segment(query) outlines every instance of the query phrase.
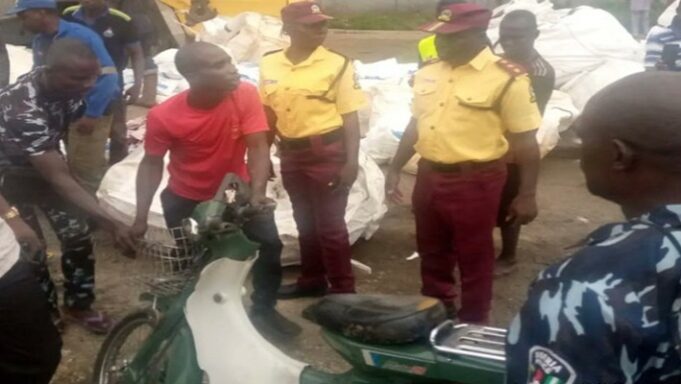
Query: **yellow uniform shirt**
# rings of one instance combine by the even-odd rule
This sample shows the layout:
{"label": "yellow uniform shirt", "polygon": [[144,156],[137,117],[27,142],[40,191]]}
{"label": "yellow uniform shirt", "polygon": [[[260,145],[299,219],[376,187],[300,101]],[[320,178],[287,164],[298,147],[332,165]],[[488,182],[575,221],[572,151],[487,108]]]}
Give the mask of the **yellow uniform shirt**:
{"label": "yellow uniform shirt", "polygon": [[541,119],[529,78],[521,69],[510,64],[500,65],[506,62],[492,53],[490,49],[485,49],[468,64],[455,68],[444,62],[437,62],[420,69],[415,76],[414,85],[413,115],[418,120],[418,139],[415,149],[424,158],[437,163],[451,164],[468,161],[485,162],[502,158],[508,151],[509,145],[505,137],[506,132],[521,133],[537,129],[540,125]]}
{"label": "yellow uniform shirt", "polygon": [[[277,125],[278,132],[285,138],[302,138],[327,133],[342,126],[342,115],[357,111],[365,105],[366,99],[356,79],[353,65],[343,56],[320,47],[306,60],[296,65],[292,64],[282,51],[266,55],[261,62],[260,90],[263,103],[275,112],[278,120]],[[348,64],[341,77],[338,77],[347,61]],[[325,96],[326,101],[315,98]]]}
{"label": "yellow uniform shirt", "polygon": [[438,59],[439,57],[436,46],[435,42],[436,36],[432,34],[432,36],[422,39],[419,43],[418,47],[419,51],[420,59],[422,63],[428,63]]}

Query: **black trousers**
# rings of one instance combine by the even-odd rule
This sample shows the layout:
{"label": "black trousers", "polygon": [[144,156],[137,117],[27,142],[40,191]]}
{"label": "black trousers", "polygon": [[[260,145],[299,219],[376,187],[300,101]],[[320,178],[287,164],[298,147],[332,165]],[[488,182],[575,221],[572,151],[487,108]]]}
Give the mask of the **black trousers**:
{"label": "black trousers", "polygon": [[0,383],[7,384],[48,384],[56,370],[61,358],[61,338],[50,317],[50,308],[43,292],[35,277],[35,272],[30,264],[20,260],[4,275],[0,279]]}
{"label": "black trousers", "polygon": [[[253,293],[251,297],[255,311],[272,309],[276,304],[278,291],[281,285],[282,278],[281,255],[283,245],[279,237],[273,213],[254,216],[242,227],[243,232],[250,240],[260,244],[259,258],[255,263],[253,269]],[[201,202],[188,199],[177,195],[168,189],[162,191],[161,198],[165,220],[168,228],[175,228],[181,226],[183,219],[190,217],[196,207]]]}

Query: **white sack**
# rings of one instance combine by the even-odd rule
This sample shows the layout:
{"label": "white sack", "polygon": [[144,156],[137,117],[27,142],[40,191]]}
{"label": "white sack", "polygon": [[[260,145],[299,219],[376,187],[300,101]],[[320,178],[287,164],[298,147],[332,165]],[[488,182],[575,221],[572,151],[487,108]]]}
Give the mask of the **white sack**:
{"label": "white sack", "polygon": [[676,15],[676,10],[679,4],[679,0],[677,0],[668,6],[666,10],[662,13],[658,19],[657,23],[662,26],[670,26],[673,20],[673,19]]}
{"label": "white sack", "polygon": [[18,77],[31,71],[33,66],[33,59],[32,50],[24,47],[12,45],[6,45],[10,62],[10,84],[15,82]]}
{"label": "white sack", "polygon": [[[387,211],[385,202],[383,173],[373,160],[360,151],[360,170],[358,178],[350,193],[346,216],[351,242],[355,242],[361,238],[369,239],[377,230],[381,219]],[[136,211],[136,183],[135,176],[144,154],[143,148],[139,148],[131,153],[126,159],[110,168],[103,180],[97,194],[101,206],[114,217],[129,225],[133,223]],[[293,218],[291,204],[281,182],[281,178],[277,177],[268,187],[268,195],[278,203],[275,217],[280,234],[285,243],[284,256],[284,265],[299,263],[297,236],[297,229]],[[169,176],[166,169],[161,184],[152,204],[149,216],[149,237],[158,241],[165,239],[165,223],[159,194],[166,187]],[[274,156],[273,161],[276,174],[279,175],[279,160]]]}
{"label": "white sack", "polygon": [[282,32],[282,22],[276,18],[251,12],[246,12],[233,17],[218,17],[203,23],[204,29],[198,36],[199,40],[213,43],[225,47],[230,51],[237,62],[248,62],[259,63],[262,56],[268,52],[284,48],[289,45],[289,40]]}

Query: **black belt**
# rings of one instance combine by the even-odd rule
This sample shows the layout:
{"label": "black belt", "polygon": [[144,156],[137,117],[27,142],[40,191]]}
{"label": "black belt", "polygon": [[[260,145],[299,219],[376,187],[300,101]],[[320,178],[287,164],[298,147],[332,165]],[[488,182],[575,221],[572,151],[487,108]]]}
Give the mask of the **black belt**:
{"label": "black belt", "polygon": [[282,150],[299,150],[308,149],[312,147],[313,141],[317,139],[321,140],[321,143],[325,145],[331,144],[339,141],[344,138],[344,130],[340,128],[321,135],[299,138],[292,139],[286,138],[281,138],[280,146]]}
{"label": "black belt", "polygon": [[485,162],[476,162],[470,161],[451,164],[438,163],[424,159],[420,159],[419,165],[436,172],[445,173],[466,173],[499,167],[501,168],[503,164],[501,160],[496,160]]}

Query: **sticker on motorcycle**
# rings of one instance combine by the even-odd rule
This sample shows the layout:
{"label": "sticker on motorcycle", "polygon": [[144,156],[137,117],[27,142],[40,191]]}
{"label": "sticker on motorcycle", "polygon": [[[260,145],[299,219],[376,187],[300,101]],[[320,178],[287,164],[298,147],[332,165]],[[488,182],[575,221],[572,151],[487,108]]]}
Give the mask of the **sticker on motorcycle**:
{"label": "sticker on motorcycle", "polygon": [[574,369],[564,360],[552,351],[543,347],[534,347],[529,351],[530,374],[530,384],[573,384],[576,379],[576,374]]}

